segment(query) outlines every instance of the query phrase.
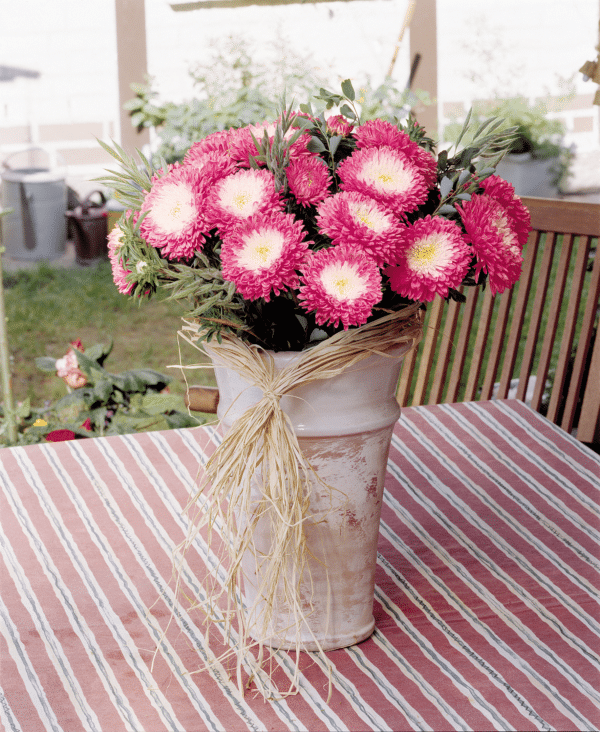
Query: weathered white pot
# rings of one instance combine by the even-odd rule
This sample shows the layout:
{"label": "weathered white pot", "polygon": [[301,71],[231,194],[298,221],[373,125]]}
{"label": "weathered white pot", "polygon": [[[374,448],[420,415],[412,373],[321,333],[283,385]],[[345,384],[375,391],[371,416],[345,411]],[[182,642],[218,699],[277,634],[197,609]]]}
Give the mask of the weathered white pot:
{"label": "weathered white pot", "polygon": [[[303,452],[321,479],[334,491],[314,482],[309,511],[304,526],[308,549],[314,558],[309,560],[311,578],[302,584],[303,611],[311,614],[301,630],[302,649],[309,651],[317,650],[316,638],[324,651],[356,644],[368,637],[374,629],[373,605],[377,544],[386,466],[393,427],[401,413],[395,395],[402,359],[410,345],[395,349],[390,356],[371,355],[335,378],[316,381],[298,388],[280,399],[282,408],[289,416]],[[215,371],[220,396],[218,414],[226,428],[250,406],[260,400],[263,394],[233,371],[216,366]],[[261,552],[270,553],[270,520],[264,517],[257,525],[254,539],[259,558],[247,551],[242,562],[247,607],[254,605]],[[282,602],[267,645],[283,648],[295,647],[296,632],[294,618]],[[283,352],[272,354],[277,370],[281,370],[303,354]]]}

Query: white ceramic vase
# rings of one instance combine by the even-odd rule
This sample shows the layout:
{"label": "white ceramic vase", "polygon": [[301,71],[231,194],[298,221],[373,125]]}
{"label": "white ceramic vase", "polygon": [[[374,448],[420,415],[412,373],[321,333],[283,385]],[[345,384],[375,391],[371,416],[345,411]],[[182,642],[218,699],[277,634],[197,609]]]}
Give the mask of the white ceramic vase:
{"label": "white ceramic vase", "polygon": [[[310,505],[304,528],[309,552],[310,576],[301,587],[303,609],[310,613],[300,635],[303,650],[314,651],[320,648],[327,650],[349,646],[366,639],[374,630],[373,601],[378,535],[387,460],[393,427],[401,413],[395,395],[402,360],[411,344],[397,348],[388,356],[370,355],[337,377],[318,381],[299,387],[281,399],[281,407],[290,418],[302,451],[323,482],[333,490],[313,482]],[[260,400],[263,393],[232,370],[216,366],[215,372],[220,395],[218,413],[226,429],[250,406]],[[277,609],[272,634],[265,645],[282,648],[295,648],[296,634],[294,617],[283,603]],[[246,602],[251,607],[256,599],[257,576],[261,559],[247,551],[242,561]],[[254,536],[257,553],[269,553],[271,542],[269,517],[259,520]],[[293,352],[272,353],[278,371],[303,355]]]}

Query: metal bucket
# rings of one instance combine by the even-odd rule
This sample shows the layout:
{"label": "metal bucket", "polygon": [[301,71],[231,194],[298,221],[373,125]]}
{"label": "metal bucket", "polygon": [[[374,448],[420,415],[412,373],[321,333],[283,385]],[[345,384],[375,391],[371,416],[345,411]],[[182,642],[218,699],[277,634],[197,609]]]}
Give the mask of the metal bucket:
{"label": "metal bucket", "polygon": [[66,248],[66,225],[65,214],[67,207],[67,191],[65,171],[44,165],[39,155],[46,156],[50,162],[50,154],[39,147],[13,154],[3,163],[4,169],[1,174],[2,186],[2,204],[13,211],[2,218],[2,240],[8,256],[16,259],[40,261],[54,259],[63,255]]}
{"label": "metal bucket", "polygon": [[[72,211],[67,211],[66,215],[72,223],[73,227],[76,261],[80,265],[84,266],[94,264],[108,257],[108,248],[107,237],[108,233],[106,199],[102,191],[94,191]],[[91,198],[97,194],[100,200],[96,202]]]}

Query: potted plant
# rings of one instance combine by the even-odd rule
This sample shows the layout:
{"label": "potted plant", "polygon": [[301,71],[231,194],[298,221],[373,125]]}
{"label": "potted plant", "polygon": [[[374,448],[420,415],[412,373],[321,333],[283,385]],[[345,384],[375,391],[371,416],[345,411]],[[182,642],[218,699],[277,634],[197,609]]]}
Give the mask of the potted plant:
{"label": "potted plant", "polygon": [[[494,293],[510,288],[520,276],[523,246],[529,234],[529,215],[509,184],[493,174],[511,139],[511,131],[498,131],[498,121],[488,120],[471,131],[470,144],[460,145],[471,124],[467,118],[455,150],[434,155],[433,143],[411,117],[402,123],[377,119],[362,123],[352,83],[346,79],[340,95],[321,89],[312,104],[283,108],[277,120],[216,132],[191,145],[182,162],[157,168],[142,155],[142,166],[118,147],[105,146],[122,168],[103,181],[128,210],[108,238],[115,282],[121,292],[140,299],[162,291],[183,302],[188,313],[180,335],[206,352],[213,361],[220,393],[219,413],[227,433],[214,436],[216,450],[206,466],[207,478],[190,499],[190,511],[199,503],[184,550],[202,527],[224,533],[224,581],[221,589],[212,583],[203,607],[208,622],[238,623],[234,652],[257,671],[253,676],[266,696],[271,692],[260,671],[265,647],[322,651],[354,644],[373,632],[373,582],[385,468],[392,430],[400,412],[394,394],[402,357],[421,338],[423,306],[437,295],[463,301],[459,287],[487,284]],[[340,114],[325,114],[335,106]]]}
{"label": "potted plant", "polygon": [[[504,120],[502,128],[514,128],[513,140],[505,156],[496,169],[498,174],[514,186],[516,195],[522,196],[556,197],[568,180],[573,153],[564,143],[565,125],[559,120],[548,118],[546,105],[542,102],[532,105],[522,96],[490,103],[475,105],[473,111],[475,119],[483,120],[487,114]],[[451,125],[446,128],[446,136],[450,142],[458,129],[458,125]]]}

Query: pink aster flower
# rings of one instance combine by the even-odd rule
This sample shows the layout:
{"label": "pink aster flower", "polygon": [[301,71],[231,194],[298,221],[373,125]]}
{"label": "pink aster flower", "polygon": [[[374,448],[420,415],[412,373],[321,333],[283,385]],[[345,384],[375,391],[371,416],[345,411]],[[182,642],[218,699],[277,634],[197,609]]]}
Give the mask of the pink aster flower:
{"label": "pink aster flower", "polygon": [[342,182],[342,190],[355,191],[375,199],[392,210],[398,216],[414,210],[427,199],[428,189],[424,178],[417,168],[404,154],[388,147],[357,150],[339,164],[337,171]]}
{"label": "pink aster flower", "polygon": [[262,297],[269,301],[272,291],[276,294],[287,287],[298,288],[299,280],[296,272],[305,260],[309,245],[304,239],[306,233],[301,222],[292,215],[279,212],[272,213],[258,213],[249,218],[223,237],[221,252],[222,270],[224,279],[233,282],[244,298],[254,300]]}
{"label": "pink aster flower", "polygon": [[289,188],[299,204],[305,207],[317,204],[329,195],[329,187],[332,181],[327,165],[317,156],[303,157],[292,160],[286,170],[286,174]]}
{"label": "pink aster flower", "polygon": [[198,153],[198,152],[193,155],[187,155],[184,159],[184,165],[193,167],[202,173],[202,184],[205,190],[212,186],[219,180],[235,172],[236,168],[234,161],[228,155],[218,151],[210,151],[212,152]]}
{"label": "pink aster flower", "polygon": [[171,170],[163,177],[158,178],[147,195],[141,208],[141,212],[147,212],[140,226],[141,236],[151,245],[162,250],[161,255],[170,259],[190,258],[197,249],[201,249],[204,239],[204,233],[208,230],[205,215],[205,204],[206,192],[200,172],[192,166],[180,166]]}
{"label": "pink aster flower", "polygon": [[184,163],[212,152],[218,152],[224,154],[228,153],[231,135],[229,131],[218,131],[208,135],[208,136],[201,140],[192,144],[185,156]]}
{"label": "pink aster flower", "polygon": [[518,237],[505,208],[499,203],[486,195],[473,195],[471,200],[457,206],[470,242],[472,246],[477,260],[475,276],[482,270],[488,274],[489,284],[492,294],[499,293],[512,286],[518,279],[521,273],[522,257]]}
{"label": "pink aster flower", "polygon": [[409,135],[392,123],[383,120],[378,119],[367,122],[355,129],[353,135],[359,149],[389,147],[404,154],[408,159],[419,171],[424,178],[427,187],[431,188],[437,180],[437,162],[432,154],[410,139]]}
{"label": "pink aster flower", "polygon": [[354,191],[342,191],[324,200],[318,208],[317,223],[321,231],[331,238],[334,244],[346,244],[363,252],[381,266],[385,263],[392,263],[396,261],[400,249],[403,245],[403,233],[405,228],[393,213],[374,199]]}
{"label": "pink aster flower", "polygon": [[436,294],[447,298],[450,288],[456,289],[460,286],[469,269],[473,253],[464,238],[461,228],[455,223],[444,218],[427,216],[406,227],[404,236],[406,247],[399,259],[397,265],[386,269],[385,274],[389,277],[391,288],[402,296],[412,300],[424,302],[432,301]]}
{"label": "pink aster flower", "polygon": [[132,273],[123,266],[121,249],[123,244],[123,239],[124,233],[118,225],[115,225],[107,237],[108,245],[108,254],[111,265],[113,280],[119,292],[128,295],[132,294],[135,285],[127,280],[127,276]]}
{"label": "pink aster flower", "polygon": [[214,187],[210,195],[208,206],[208,216],[211,228],[218,226],[222,235],[252,216],[260,212],[280,210],[283,206],[279,194],[275,189],[274,175],[268,170],[244,169],[222,179]]}
{"label": "pink aster flower", "polygon": [[346,246],[337,246],[317,251],[311,255],[304,266],[299,297],[302,306],[307,312],[315,311],[315,319],[317,324],[321,325],[329,322],[337,327],[341,321],[345,331],[349,326],[365,324],[372,312],[373,306],[379,302],[382,296],[380,271],[375,262],[360,252]]}
{"label": "pink aster flower", "polygon": [[486,195],[495,200],[504,207],[511,222],[512,227],[517,235],[519,244],[522,248],[527,241],[531,227],[531,219],[529,211],[523,204],[520,198],[515,194],[513,185],[498,176],[494,175],[487,178],[480,182]]}
{"label": "pink aster flower", "polygon": [[327,118],[327,126],[330,131],[336,135],[346,136],[350,135],[354,128],[354,125],[350,124],[343,115],[334,115]]}

